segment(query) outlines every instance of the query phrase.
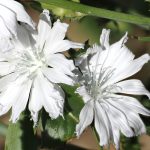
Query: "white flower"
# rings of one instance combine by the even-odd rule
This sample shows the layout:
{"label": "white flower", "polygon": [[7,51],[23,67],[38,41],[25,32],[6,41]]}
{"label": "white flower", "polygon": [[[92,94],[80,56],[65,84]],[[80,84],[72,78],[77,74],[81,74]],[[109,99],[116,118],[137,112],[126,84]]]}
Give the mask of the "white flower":
{"label": "white flower", "polygon": [[27,24],[31,27],[34,28],[34,24],[32,20],[26,12],[23,6],[19,3],[13,0],[0,0],[0,43],[1,41],[0,50],[3,51],[8,50],[14,47],[13,46],[11,43],[11,41],[7,40],[13,37],[17,37],[17,25],[19,20],[22,23]]}
{"label": "white flower", "polygon": [[65,36],[68,26],[69,25],[65,23],[61,23],[58,19],[54,24],[52,28],[48,10],[44,10],[41,16],[38,26],[38,34],[34,36],[33,40],[28,30],[27,30],[21,26],[18,26],[18,39],[20,40],[14,39],[13,41],[15,48],[11,51],[6,52],[1,56],[0,61],[0,76],[2,76],[0,79],[0,115],[5,114],[12,106],[12,113],[11,118],[12,122],[16,122],[18,119],[21,112],[25,109],[29,98],[29,109],[31,113],[32,118],[35,124],[36,124],[38,117],[38,112],[43,106],[51,118],[57,118],[58,116],[63,114],[64,97],[64,93],[60,86],[56,83],[64,83],[69,85],[73,85],[73,75],[72,71],[75,67],[72,60],[68,60],[61,52],[63,52],[71,48],[83,48],[83,44],[72,42],[68,40],[64,40]]}
{"label": "white flower", "polygon": [[82,86],[77,89],[77,93],[79,93],[83,98],[85,105],[80,113],[79,120],[80,120],[76,127],[76,133],[78,137],[79,137],[86,127],[91,124],[94,118],[94,123],[95,127],[100,139],[100,145],[103,146],[108,144],[111,142],[115,143],[117,149],[119,149],[120,130],[125,136],[129,137],[140,134],[145,133],[145,126],[140,118],[139,114],[150,116],[150,112],[145,108],[134,98],[127,95],[120,95],[124,94],[147,95],[150,99],[150,94],[145,88],[141,81],[137,79],[131,79],[123,80],[138,72],[146,62],[150,61],[150,55],[146,54],[138,58],[134,59],[134,55],[124,44],[127,40],[127,34],[119,41],[109,46],[109,38],[110,30],[103,29],[100,39],[101,46],[95,45],[87,50],[87,53],[80,57],[76,62],[80,69],[82,73],[81,80],[80,82]]}

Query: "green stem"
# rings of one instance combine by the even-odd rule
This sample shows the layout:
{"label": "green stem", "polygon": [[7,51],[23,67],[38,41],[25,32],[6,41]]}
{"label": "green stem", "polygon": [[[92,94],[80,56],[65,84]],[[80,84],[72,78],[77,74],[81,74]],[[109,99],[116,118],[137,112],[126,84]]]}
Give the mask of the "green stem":
{"label": "green stem", "polygon": [[[99,139],[94,127],[91,127],[96,140],[97,144],[99,145],[99,140],[97,139]],[[99,146],[99,150],[101,150],[101,147]]]}
{"label": "green stem", "polygon": [[150,37],[138,37],[138,40],[144,42],[150,42]]}
{"label": "green stem", "polygon": [[78,118],[75,116],[70,112],[68,114],[70,118],[72,118],[77,124],[79,122]]}
{"label": "green stem", "polygon": [[78,3],[70,1],[64,0],[38,0],[36,1],[43,3],[41,4],[51,5],[59,7],[66,9],[68,9],[76,12],[80,12],[88,15],[95,16],[99,17],[113,20],[126,22],[141,25],[145,25],[149,27],[150,27],[150,18],[146,17],[133,15],[117,12],[104,9],[94,7]]}

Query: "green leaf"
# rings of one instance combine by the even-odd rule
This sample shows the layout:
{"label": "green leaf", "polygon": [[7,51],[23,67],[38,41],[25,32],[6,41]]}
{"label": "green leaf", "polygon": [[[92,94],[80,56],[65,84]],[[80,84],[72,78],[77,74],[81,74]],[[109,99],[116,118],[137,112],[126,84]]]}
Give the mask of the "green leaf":
{"label": "green leaf", "polygon": [[42,119],[43,125],[43,129],[47,132],[50,137],[54,139],[58,139],[62,141],[66,141],[74,137],[75,135],[75,127],[78,121],[78,117],[81,109],[82,109],[83,105],[83,102],[81,98],[78,94],[74,93],[77,87],[72,87],[67,85],[63,85],[60,87],[62,87],[66,94],[65,106],[64,111],[64,119],[63,117],[59,117],[59,118],[53,120],[43,111]]}
{"label": "green leaf", "polygon": [[32,1],[26,4],[25,2],[24,5],[28,6],[28,5],[37,10],[38,11],[42,12],[43,8],[52,10],[53,14],[53,16],[54,14],[56,19],[56,16],[62,19],[65,17],[69,18],[73,20],[78,20],[87,15],[84,14],[79,12],[75,12],[71,10],[62,8],[63,7],[59,7],[51,5],[44,3],[40,3],[37,1]]}
{"label": "green leaf", "polygon": [[20,123],[18,121],[16,124],[10,123],[8,129],[7,133],[5,146],[5,150],[22,150],[22,146],[21,141],[22,131],[20,127]]}
{"label": "green leaf", "polygon": [[138,137],[134,137],[128,138],[122,135],[121,136],[121,145],[123,150],[131,150],[129,149],[134,150],[140,150],[140,146],[138,142]]}
{"label": "green leaf", "polygon": [[0,123],[0,135],[5,136],[6,136],[7,130],[7,126],[1,122]]}
{"label": "green leaf", "polygon": [[150,0],[145,0],[146,2],[150,2]]}
{"label": "green leaf", "polygon": [[30,119],[29,117],[29,113],[26,114],[26,111],[25,114],[24,114],[19,118],[21,119],[16,122],[18,123],[11,123],[10,121],[8,128],[6,137],[5,146],[5,150],[37,150],[36,144],[37,146],[33,130],[33,124]]}
{"label": "green leaf", "polygon": [[138,40],[144,42],[150,42],[150,37],[138,37]]}
{"label": "green leaf", "polygon": [[140,25],[144,25],[150,27],[150,18],[141,16],[132,15],[108,10],[94,7],[78,3],[70,1],[64,0],[36,0],[41,3],[44,8],[45,8],[45,6],[50,9],[52,7],[50,6],[55,6],[66,9],[71,10],[75,12],[79,12],[88,15],[95,16],[108,19],[112,19],[113,20],[126,22]]}

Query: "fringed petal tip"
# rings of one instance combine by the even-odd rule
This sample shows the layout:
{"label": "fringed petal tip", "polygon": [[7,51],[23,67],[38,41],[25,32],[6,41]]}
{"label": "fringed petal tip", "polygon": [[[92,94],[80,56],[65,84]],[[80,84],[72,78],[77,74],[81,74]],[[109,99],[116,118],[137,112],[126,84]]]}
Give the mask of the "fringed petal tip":
{"label": "fringed petal tip", "polygon": [[109,48],[109,41],[110,29],[105,29],[105,27],[102,31],[102,32],[100,36],[100,42],[102,49],[106,49]]}
{"label": "fringed petal tip", "polygon": [[17,117],[11,116],[12,117],[8,120],[14,124],[19,120],[19,117],[15,118]]}
{"label": "fringed petal tip", "polygon": [[44,9],[42,13],[47,15],[51,15],[50,14],[49,10],[45,9]]}
{"label": "fringed petal tip", "polygon": [[123,36],[121,40],[122,44],[125,44],[127,42],[128,38],[128,32],[126,32],[124,36]]}
{"label": "fringed petal tip", "polygon": [[33,120],[34,124],[33,123],[33,127],[37,127],[38,119],[38,112],[31,111],[31,119],[29,120]]}
{"label": "fringed petal tip", "polygon": [[73,132],[75,133],[77,139],[79,139],[81,134],[77,131]]}

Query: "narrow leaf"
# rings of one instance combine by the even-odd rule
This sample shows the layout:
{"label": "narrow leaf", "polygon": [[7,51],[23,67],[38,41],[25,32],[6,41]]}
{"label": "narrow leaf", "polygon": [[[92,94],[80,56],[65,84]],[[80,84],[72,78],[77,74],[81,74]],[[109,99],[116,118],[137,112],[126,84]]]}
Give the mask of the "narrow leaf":
{"label": "narrow leaf", "polygon": [[22,131],[20,127],[20,123],[19,122],[15,124],[11,123],[9,125],[7,133],[5,146],[5,150],[22,150],[22,143],[21,141]]}
{"label": "narrow leaf", "polygon": [[112,11],[104,9],[94,7],[78,3],[70,1],[64,0],[36,0],[39,1],[42,5],[46,5],[48,9],[48,5],[52,6],[56,6],[62,8],[68,9],[76,12],[80,12],[88,15],[95,16],[108,19],[112,19],[113,20],[126,22],[141,25],[145,25],[149,27],[150,27],[150,18],[141,16],[132,15],[124,13],[116,12],[117,11]]}
{"label": "narrow leaf", "polygon": [[36,145],[37,147],[36,139],[34,135],[33,128],[33,124],[30,119],[29,117],[29,113],[25,112],[20,118],[21,119],[16,122],[18,123],[11,123],[10,121],[8,128],[6,137],[5,146],[5,150],[37,150],[37,149]]}

